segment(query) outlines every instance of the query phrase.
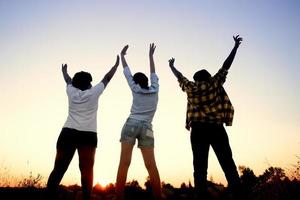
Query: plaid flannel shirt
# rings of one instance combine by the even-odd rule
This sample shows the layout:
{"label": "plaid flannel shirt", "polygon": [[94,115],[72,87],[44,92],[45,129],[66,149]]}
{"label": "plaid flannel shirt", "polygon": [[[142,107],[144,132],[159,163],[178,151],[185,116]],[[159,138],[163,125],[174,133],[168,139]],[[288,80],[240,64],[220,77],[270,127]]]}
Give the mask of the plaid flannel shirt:
{"label": "plaid flannel shirt", "polygon": [[200,81],[193,82],[182,76],[178,78],[179,84],[183,91],[187,93],[187,101],[186,124],[186,128],[189,130],[192,122],[201,122],[222,124],[224,123],[228,126],[232,125],[234,110],[229,98],[222,85],[224,84],[228,70],[221,68],[208,82],[203,81],[199,82]]}

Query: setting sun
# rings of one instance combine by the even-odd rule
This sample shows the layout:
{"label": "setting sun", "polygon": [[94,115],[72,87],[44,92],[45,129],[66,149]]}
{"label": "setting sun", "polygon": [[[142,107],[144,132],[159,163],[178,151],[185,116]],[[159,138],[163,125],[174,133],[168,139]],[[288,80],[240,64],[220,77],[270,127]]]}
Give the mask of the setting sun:
{"label": "setting sun", "polygon": [[101,181],[93,180],[95,181],[95,185],[99,185],[103,188],[104,188],[110,184],[112,182],[104,180],[99,180]]}

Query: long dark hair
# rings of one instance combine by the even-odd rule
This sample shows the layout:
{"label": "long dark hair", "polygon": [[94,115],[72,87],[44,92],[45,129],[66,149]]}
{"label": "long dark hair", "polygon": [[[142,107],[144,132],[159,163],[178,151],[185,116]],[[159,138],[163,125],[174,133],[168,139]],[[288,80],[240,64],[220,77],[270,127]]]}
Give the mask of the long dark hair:
{"label": "long dark hair", "polygon": [[83,91],[87,89],[91,88],[92,84],[91,86],[92,77],[91,74],[87,72],[81,71],[82,72],[77,72],[74,76],[72,80],[72,83],[73,87],[77,88]]}

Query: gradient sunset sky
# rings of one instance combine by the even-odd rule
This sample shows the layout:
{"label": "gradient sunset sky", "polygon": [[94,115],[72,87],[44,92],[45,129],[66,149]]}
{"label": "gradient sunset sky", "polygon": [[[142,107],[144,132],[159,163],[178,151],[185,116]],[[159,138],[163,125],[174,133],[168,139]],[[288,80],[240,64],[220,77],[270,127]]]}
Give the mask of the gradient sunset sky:
{"label": "gradient sunset sky", "polygon": [[[237,165],[244,165],[253,169],[256,174],[260,174],[269,166],[277,166],[288,170],[297,160],[296,155],[300,155],[300,38],[300,0],[242,0],[238,1],[196,0],[156,0],[148,1],[130,0],[126,1],[82,0],[0,0],[0,89],[1,93],[0,114],[0,172],[6,167],[10,175],[17,177],[25,176],[31,171],[35,174],[40,173],[46,181],[54,163],[56,142],[61,129],[67,117],[68,106],[65,84],[61,72],[61,63],[67,63],[70,76],[81,70],[91,72],[94,84],[98,83],[114,63],[116,55],[120,52],[124,45],[129,44],[127,60],[133,72],[141,71],[149,75],[148,49],[150,43],[154,42],[157,46],[154,56],[160,87],[158,108],[153,120],[156,160],[162,180],[179,187],[182,182],[193,181],[192,153],[189,138],[189,132],[185,130],[186,94],[182,92],[168,66],[168,60],[172,57],[176,58],[175,66],[190,80],[197,70],[205,68],[212,74],[216,73],[230,52],[234,44],[232,36],[238,34],[244,38],[233,63],[224,86],[235,108],[234,126],[226,128],[229,136],[234,158]],[[119,141],[121,129],[129,113],[132,97],[120,66],[115,75],[100,98],[98,114],[98,145],[94,170],[94,182],[104,184],[115,181],[120,152],[120,145]],[[140,151],[135,147],[127,180],[136,179],[142,184],[147,176]],[[213,151],[210,150],[208,177],[213,177],[215,182],[227,183]],[[77,153],[62,181],[63,184],[80,184],[80,173],[78,167]]]}

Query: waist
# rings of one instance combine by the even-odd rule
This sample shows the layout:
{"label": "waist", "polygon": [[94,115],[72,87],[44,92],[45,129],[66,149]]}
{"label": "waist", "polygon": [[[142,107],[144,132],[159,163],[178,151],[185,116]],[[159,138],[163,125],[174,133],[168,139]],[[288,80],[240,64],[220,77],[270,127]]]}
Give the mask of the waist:
{"label": "waist", "polygon": [[136,126],[142,126],[152,130],[152,126],[151,122],[144,120],[137,119],[129,117],[128,117],[126,121],[126,124],[128,124]]}
{"label": "waist", "polygon": [[140,119],[134,118],[133,118],[130,116],[129,116],[126,121],[126,122],[131,123],[129,122],[136,123],[146,124],[150,124],[152,123],[147,120]]}
{"label": "waist", "polygon": [[128,118],[135,120],[142,121],[146,122],[151,124],[154,116],[154,113],[149,114],[141,113],[132,113],[132,111]]}

